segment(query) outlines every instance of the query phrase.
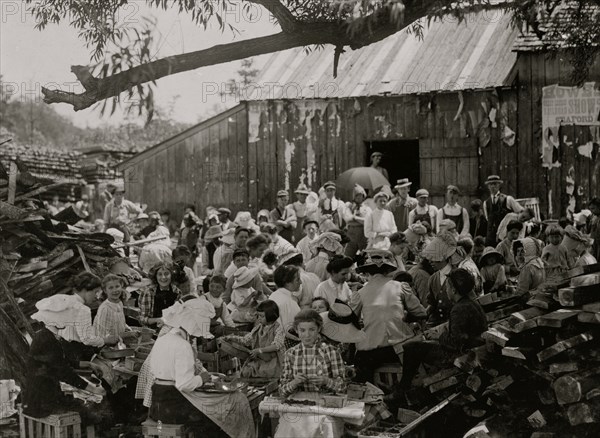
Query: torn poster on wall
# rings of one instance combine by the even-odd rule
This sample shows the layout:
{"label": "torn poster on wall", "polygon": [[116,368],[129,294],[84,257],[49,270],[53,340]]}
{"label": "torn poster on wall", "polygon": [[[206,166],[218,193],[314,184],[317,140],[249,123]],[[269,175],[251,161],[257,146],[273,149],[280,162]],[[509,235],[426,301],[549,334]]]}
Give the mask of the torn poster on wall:
{"label": "torn poster on wall", "polygon": [[559,130],[561,125],[572,125],[595,126],[600,125],[600,90],[595,87],[595,82],[588,82],[582,87],[566,87],[555,85],[543,87],[542,106],[542,127],[543,131],[541,157],[543,167],[551,168],[560,166],[559,157],[560,142],[559,137]]}

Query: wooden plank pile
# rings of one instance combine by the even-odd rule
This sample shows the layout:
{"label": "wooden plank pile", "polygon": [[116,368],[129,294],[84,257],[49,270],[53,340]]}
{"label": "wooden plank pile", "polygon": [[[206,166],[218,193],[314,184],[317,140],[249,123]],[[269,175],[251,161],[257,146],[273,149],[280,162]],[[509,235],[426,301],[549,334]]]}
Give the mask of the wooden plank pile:
{"label": "wooden plank pile", "polygon": [[465,437],[519,436],[532,437],[587,436],[591,431],[600,431],[600,281],[600,264],[573,269],[524,296],[480,298],[488,319],[489,329],[482,336],[485,343],[455,360],[452,368],[438,369],[427,369],[427,376],[414,382],[417,387],[405,394],[410,407],[423,413],[454,393],[460,392],[461,396],[444,409],[444,414],[422,426],[430,433],[452,433],[452,428],[466,430],[473,428]]}
{"label": "wooden plank pile", "polygon": [[100,276],[107,274],[111,265],[119,258],[118,253],[111,247],[112,237],[101,234],[89,234],[82,230],[51,219],[38,197],[49,188],[41,184],[22,164],[18,166],[13,162],[8,170],[0,165],[0,185],[7,189],[0,194],[0,324],[4,339],[11,342],[0,343],[0,361],[3,378],[21,379],[26,348],[22,331],[32,333],[29,317],[35,310],[35,303],[42,298],[58,293],[70,292],[69,279],[86,269]]}

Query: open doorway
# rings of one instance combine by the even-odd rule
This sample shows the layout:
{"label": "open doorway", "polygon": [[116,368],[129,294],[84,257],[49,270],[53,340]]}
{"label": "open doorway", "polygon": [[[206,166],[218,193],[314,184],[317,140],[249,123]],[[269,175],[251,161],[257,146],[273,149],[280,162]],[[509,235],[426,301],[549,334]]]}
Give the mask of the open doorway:
{"label": "open doorway", "polygon": [[394,141],[366,141],[367,151],[366,166],[370,166],[370,157],[373,152],[381,152],[383,155],[382,160],[380,165],[387,170],[392,189],[398,179],[408,178],[412,183],[410,192],[413,196],[420,186],[419,140],[396,140]]}

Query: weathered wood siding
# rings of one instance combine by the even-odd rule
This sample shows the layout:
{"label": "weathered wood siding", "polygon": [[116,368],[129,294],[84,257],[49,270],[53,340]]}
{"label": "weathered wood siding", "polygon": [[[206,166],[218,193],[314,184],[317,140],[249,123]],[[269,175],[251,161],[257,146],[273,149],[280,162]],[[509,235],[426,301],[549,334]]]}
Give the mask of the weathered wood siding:
{"label": "weathered wood siding", "polygon": [[247,137],[247,116],[244,104],[238,106],[198,125],[170,139],[135,157],[124,164],[124,175],[128,199],[148,204],[148,211],[163,209],[169,209],[179,221],[185,204],[194,203],[199,211],[209,205],[220,206],[227,205],[236,210],[241,210],[247,205],[249,175]]}
{"label": "weathered wood siding", "polygon": [[[546,169],[541,166],[540,149],[542,142],[542,112],[541,103],[543,87],[550,85],[573,86],[570,78],[571,68],[566,56],[532,52],[524,52],[519,54],[517,66],[519,82],[518,97],[518,126],[519,130],[518,147],[519,154],[517,180],[518,191],[522,194],[531,193],[540,197],[543,211],[556,218],[565,215],[569,204],[577,211],[584,208],[590,198],[600,196],[600,160],[598,156],[598,143],[600,143],[600,133],[598,129],[585,126],[562,126],[560,132],[559,168]],[[593,158],[586,157],[578,153],[577,148],[589,141],[595,142]],[[596,60],[591,70],[589,80],[600,83],[600,60]],[[574,184],[573,198],[567,191],[567,182],[571,177]]]}
{"label": "weathered wood siding", "polygon": [[[421,175],[421,186],[428,188],[436,205],[443,205],[446,184],[457,184],[463,191],[461,204],[468,206],[471,199],[482,196],[482,182],[488,173],[514,172],[516,146],[510,147],[500,141],[505,123],[516,131],[516,94],[509,89],[496,92],[439,93],[435,95],[333,99],[281,100],[248,102],[250,173],[252,177],[249,186],[249,202],[253,211],[274,204],[277,191],[282,188],[292,190],[302,181],[316,191],[326,180],[335,180],[338,175],[349,168],[366,165],[368,158],[367,142],[418,139],[420,152],[419,163]],[[489,145],[479,149],[477,137],[478,128],[493,107],[497,108],[497,125],[484,128],[491,139]],[[503,156],[510,157],[506,162],[512,167],[503,169]]]}

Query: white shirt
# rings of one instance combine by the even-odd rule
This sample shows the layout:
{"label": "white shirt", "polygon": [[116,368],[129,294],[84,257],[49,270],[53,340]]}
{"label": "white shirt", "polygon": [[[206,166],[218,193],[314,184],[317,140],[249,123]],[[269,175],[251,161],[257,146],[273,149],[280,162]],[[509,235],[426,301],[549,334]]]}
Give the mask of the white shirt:
{"label": "white shirt", "polygon": [[384,232],[388,232],[392,233],[397,232],[397,227],[392,213],[388,210],[376,208],[366,218],[364,224],[364,235],[369,239],[376,239],[377,233]]}
{"label": "white shirt", "polygon": [[[525,208],[520,204],[511,196],[505,194],[506,198],[506,207],[516,213],[520,212]],[[498,197],[501,193],[499,192],[495,195],[490,195],[490,199],[492,200],[492,204],[498,202]],[[484,213],[486,220],[488,219],[488,215],[485,201],[483,203],[483,207]]]}
{"label": "white shirt", "polygon": [[462,229],[457,229],[458,234],[465,237],[469,232],[469,216],[467,210],[462,207],[458,204],[451,205],[446,203],[443,208],[439,209],[437,215],[436,228],[436,232],[439,233],[440,222],[444,219],[444,211],[448,215],[452,216],[456,216],[462,213],[463,225]]}
{"label": "white shirt", "polygon": [[301,310],[297,302],[293,299],[291,291],[284,288],[279,288],[269,296],[269,299],[275,302],[278,306],[280,315],[278,321],[286,334],[293,325],[294,318]]}
{"label": "white shirt", "polygon": [[348,303],[350,300],[352,293],[347,283],[345,282],[342,284],[335,283],[330,277],[329,279],[320,283],[317,287],[314,293],[314,297],[317,298],[318,297],[326,299],[330,305],[334,304],[336,299]]}
{"label": "white shirt", "polygon": [[285,239],[278,235],[278,241],[270,244],[270,249],[277,257],[281,257],[281,256],[290,252],[294,251],[293,245]]}
{"label": "white shirt", "polygon": [[[316,255],[313,252],[310,247],[310,244],[314,239],[310,239],[308,236],[304,236],[296,245],[296,247],[302,254],[304,263],[308,262],[311,259]],[[316,234],[315,236],[315,240],[317,236],[318,237]]]}
{"label": "white shirt", "polygon": [[235,272],[238,269],[232,261],[227,268],[223,274],[226,279],[229,279]]}
{"label": "white shirt", "polygon": [[171,331],[157,339],[153,347],[150,357],[150,369],[155,378],[165,380],[170,380],[175,382],[175,387],[180,391],[190,392],[203,385],[202,377],[195,375],[195,361],[194,354],[191,344],[185,339],[185,335],[179,328],[173,328]]}
{"label": "white shirt", "polygon": [[79,310],[75,321],[74,325],[70,325],[61,330],[58,331],[58,335],[65,340],[79,342],[89,346],[98,347],[104,347],[104,339],[96,334],[96,330],[92,324],[91,311],[89,307],[85,306],[84,301],[79,295],[75,294],[69,298],[78,303],[73,307],[77,306]]}

